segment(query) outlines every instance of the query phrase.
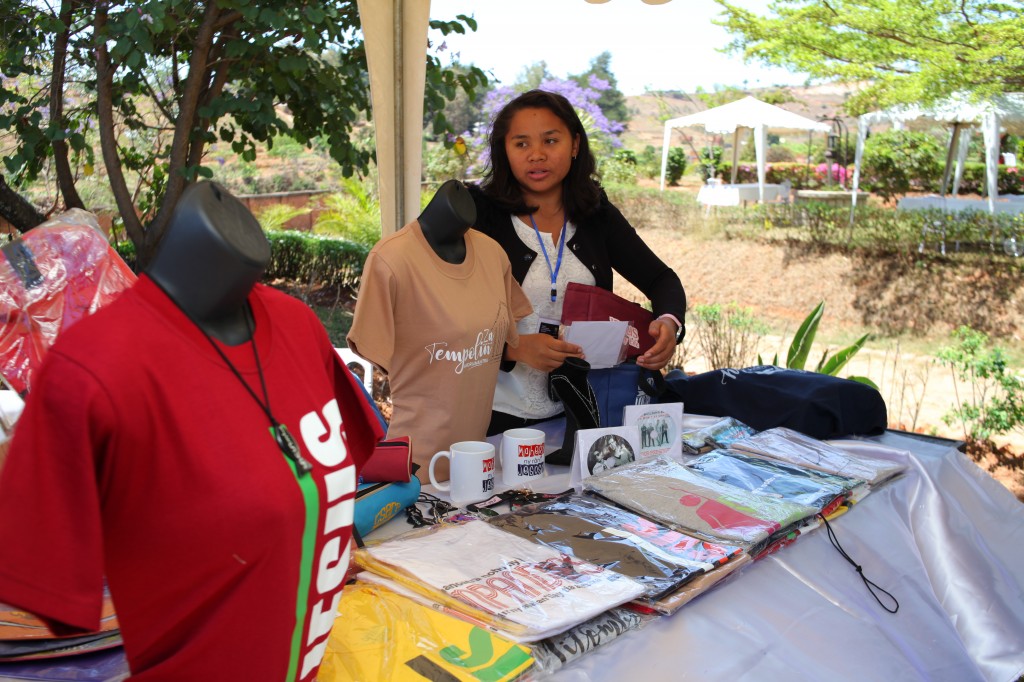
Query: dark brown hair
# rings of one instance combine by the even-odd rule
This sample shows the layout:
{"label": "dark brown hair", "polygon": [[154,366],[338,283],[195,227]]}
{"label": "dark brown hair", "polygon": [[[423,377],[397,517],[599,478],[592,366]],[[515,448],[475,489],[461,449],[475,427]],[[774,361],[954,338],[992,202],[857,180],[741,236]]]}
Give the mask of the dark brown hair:
{"label": "dark brown hair", "polygon": [[513,175],[505,147],[505,142],[513,115],[524,109],[547,109],[557,116],[566,126],[571,136],[580,138],[576,157],[571,163],[569,172],[562,183],[563,205],[569,219],[578,225],[584,218],[597,209],[602,192],[600,186],[594,178],[596,164],[589,146],[587,134],[572,104],[562,95],[542,90],[531,90],[518,96],[503,107],[496,117],[489,137],[490,165],[482,184],[482,190],[504,209],[515,214],[532,213],[537,207],[526,204],[521,187]]}

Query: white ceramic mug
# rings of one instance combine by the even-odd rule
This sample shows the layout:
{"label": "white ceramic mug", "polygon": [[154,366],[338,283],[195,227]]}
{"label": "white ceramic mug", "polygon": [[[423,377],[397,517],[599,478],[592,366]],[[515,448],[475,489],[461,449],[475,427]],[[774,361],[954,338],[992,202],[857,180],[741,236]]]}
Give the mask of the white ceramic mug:
{"label": "white ceramic mug", "polygon": [[[449,492],[452,502],[459,506],[481,501],[490,496],[494,492],[495,448],[491,443],[480,441],[464,441],[451,444],[449,451],[439,451],[431,459],[428,470],[430,482],[438,491]],[[450,462],[450,480],[446,483],[437,481],[434,474],[435,464],[441,458],[448,458]]]}
{"label": "white ceramic mug", "polygon": [[506,486],[516,486],[543,477],[545,473],[544,460],[545,432],[534,428],[514,428],[505,431],[502,436],[501,447],[502,481]]}

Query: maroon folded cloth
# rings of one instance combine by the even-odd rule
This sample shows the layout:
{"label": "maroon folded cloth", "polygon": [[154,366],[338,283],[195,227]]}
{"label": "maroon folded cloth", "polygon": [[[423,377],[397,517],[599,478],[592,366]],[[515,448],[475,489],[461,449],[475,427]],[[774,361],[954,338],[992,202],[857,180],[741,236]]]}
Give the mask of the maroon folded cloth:
{"label": "maroon folded cloth", "polygon": [[409,435],[380,441],[369,459],[364,465],[360,473],[361,482],[408,482],[412,476],[411,442]]}
{"label": "maroon folded cloth", "polygon": [[567,325],[577,321],[626,321],[630,323],[627,332],[627,357],[638,357],[655,343],[649,332],[649,327],[654,318],[653,313],[637,304],[600,287],[571,282],[567,286],[562,309],[561,324]]}

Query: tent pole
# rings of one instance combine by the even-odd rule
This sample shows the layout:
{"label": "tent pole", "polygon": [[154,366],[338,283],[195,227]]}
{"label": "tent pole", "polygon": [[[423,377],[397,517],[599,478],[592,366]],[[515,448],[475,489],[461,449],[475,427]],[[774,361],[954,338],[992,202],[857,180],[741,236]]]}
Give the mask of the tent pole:
{"label": "tent pole", "polygon": [[953,159],[960,133],[961,126],[961,122],[954,122],[948,147],[940,191],[940,195],[945,198],[949,184],[953,163]]}
{"label": "tent pole", "polygon": [[730,180],[730,184],[736,184],[738,175],[739,143],[739,138],[741,127],[737,126],[734,131],[732,158],[732,164]]}

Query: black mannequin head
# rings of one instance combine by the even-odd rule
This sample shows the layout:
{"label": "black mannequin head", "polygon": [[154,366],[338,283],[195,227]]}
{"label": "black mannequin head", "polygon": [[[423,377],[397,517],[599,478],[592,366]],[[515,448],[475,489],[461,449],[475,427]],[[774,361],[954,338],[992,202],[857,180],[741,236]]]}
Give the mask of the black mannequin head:
{"label": "black mannequin head", "polygon": [[227,343],[239,343],[249,339],[244,307],[249,292],[265,271],[270,259],[270,245],[257,220],[241,202],[221,186],[211,182],[200,182],[189,187],[182,196],[154,258],[145,273],[157,283],[184,312],[209,334]]}
{"label": "black mannequin head", "polygon": [[476,207],[465,185],[454,179],[446,182],[442,185],[418,218],[422,230],[435,253],[445,261],[453,263],[460,263],[464,260],[466,252],[463,236],[476,220]]}

